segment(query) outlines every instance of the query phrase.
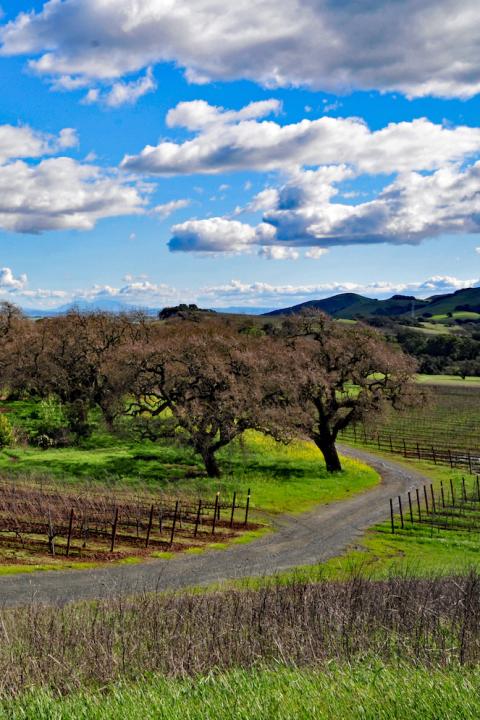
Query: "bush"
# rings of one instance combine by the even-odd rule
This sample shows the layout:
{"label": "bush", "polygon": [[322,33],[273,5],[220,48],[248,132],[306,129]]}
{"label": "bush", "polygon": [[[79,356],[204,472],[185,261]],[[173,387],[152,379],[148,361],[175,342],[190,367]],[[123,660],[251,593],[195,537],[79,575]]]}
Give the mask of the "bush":
{"label": "bush", "polygon": [[36,445],[45,449],[52,447],[63,447],[71,443],[71,438],[67,426],[67,422],[64,411],[60,403],[54,397],[50,397],[41,401],[36,410],[36,414],[38,421],[35,430],[32,434],[30,439]]}
{"label": "bush", "polygon": [[0,413],[0,449],[13,443],[14,436],[12,427],[6,415]]}

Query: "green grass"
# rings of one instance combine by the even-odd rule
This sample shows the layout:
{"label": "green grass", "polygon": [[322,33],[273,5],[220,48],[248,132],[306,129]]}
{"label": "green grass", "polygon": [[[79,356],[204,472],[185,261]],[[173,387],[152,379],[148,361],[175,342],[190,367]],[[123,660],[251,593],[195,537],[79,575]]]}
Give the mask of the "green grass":
{"label": "green grass", "polygon": [[431,321],[438,322],[449,321],[453,319],[458,319],[475,320],[480,319],[480,314],[476,312],[470,311],[456,311],[449,316],[446,314],[441,314],[433,315],[430,319]]}
{"label": "green grass", "polygon": [[128,720],[261,720],[441,720],[477,720],[480,715],[480,669],[453,666],[445,669],[386,664],[372,660],[353,665],[330,665],[316,669],[277,667],[235,671],[187,680],[171,680],[156,676],[134,684],[119,684],[102,691],[85,691],[60,699],[46,691],[36,690],[22,697],[0,703],[0,720]]}
{"label": "green grass", "polygon": [[[369,577],[381,578],[398,574],[403,575],[407,573],[418,576],[443,575],[468,572],[471,568],[480,568],[480,546],[478,533],[465,530],[449,530],[433,528],[426,523],[418,524],[413,493],[414,521],[413,527],[408,519],[409,514],[404,497],[405,530],[400,529],[399,517],[396,518],[396,532],[391,534],[390,519],[369,529],[356,547],[350,549],[345,555],[331,560],[317,567],[312,573],[320,573],[324,577],[344,577],[350,575],[353,570],[368,574]],[[460,497],[462,473],[428,463],[397,459],[401,464],[418,470],[430,478],[437,492],[441,481],[443,481],[446,493],[450,477],[454,480],[457,497]],[[473,477],[466,476],[468,492],[473,488]],[[303,567],[302,572],[311,571]],[[393,506],[397,512],[397,503]],[[385,507],[386,515],[389,507]]]}
{"label": "green grass", "polygon": [[177,445],[146,442],[141,443],[101,437],[93,438],[86,447],[42,450],[30,447],[8,448],[0,454],[0,471],[9,474],[37,474],[60,478],[65,482],[87,481],[91,479],[113,485],[140,487],[172,493],[180,492],[207,498],[219,491],[227,503],[235,490],[239,495],[239,501],[244,503],[247,490],[251,488],[252,498],[251,507],[275,513],[297,513],[307,510],[315,504],[336,501],[373,487],[379,480],[378,475],[364,464],[345,459],[344,472],[332,475],[326,472],[321,454],[312,443],[300,442],[284,445],[254,432],[247,432],[243,443],[236,442],[219,454],[223,475],[220,479],[211,479],[206,476],[199,461],[189,449]]}
{"label": "green grass", "polygon": [[460,376],[450,375],[433,375],[417,374],[417,382],[422,384],[439,385],[455,386],[459,385],[463,387],[471,386],[476,387],[480,387],[480,377],[468,377],[464,380]]}

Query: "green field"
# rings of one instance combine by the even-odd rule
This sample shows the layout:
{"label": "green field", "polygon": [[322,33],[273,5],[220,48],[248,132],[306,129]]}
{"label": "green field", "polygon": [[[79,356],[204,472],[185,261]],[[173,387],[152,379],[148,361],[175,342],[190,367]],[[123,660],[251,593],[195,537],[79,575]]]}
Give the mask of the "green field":
{"label": "green field", "polygon": [[350,666],[332,663],[325,669],[298,669],[282,666],[235,671],[180,681],[156,677],[135,684],[121,683],[105,691],[81,692],[60,700],[50,693],[37,690],[15,700],[0,703],[0,720],[133,720],[233,720],[416,720],[477,720],[480,715],[480,670],[476,668],[454,667],[446,669],[387,664],[372,660]]}
{"label": "green field", "polygon": [[466,377],[464,380],[462,377],[454,375],[427,375],[417,374],[417,381],[421,384],[449,386],[472,387],[480,387],[480,377]]}

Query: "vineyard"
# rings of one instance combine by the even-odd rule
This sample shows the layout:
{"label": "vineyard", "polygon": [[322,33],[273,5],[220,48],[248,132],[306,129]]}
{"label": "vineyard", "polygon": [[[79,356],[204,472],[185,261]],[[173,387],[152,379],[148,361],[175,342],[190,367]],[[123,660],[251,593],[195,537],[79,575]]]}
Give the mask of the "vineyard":
{"label": "vineyard", "polygon": [[68,557],[105,559],[119,553],[124,556],[148,550],[175,550],[200,547],[206,543],[228,539],[242,531],[256,527],[249,522],[250,492],[242,503],[235,492],[229,502],[223,502],[218,492],[213,500],[162,497],[158,498],[146,495],[135,496],[126,492],[107,493],[89,490],[78,493],[67,492],[52,485],[48,486],[19,481],[5,481],[0,484],[0,543],[14,547]]}
{"label": "vineyard", "polygon": [[443,531],[478,532],[480,529],[480,480],[478,475],[468,480],[464,478],[455,482],[451,479],[445,484],[441,481],[439,487],[435,489],[433,484],[418,487],[408,492],[406,497],[390,498],[390,529],[392,533],[416,527],[438,532]]}
{"label": "vineyard", "polygon": [[480,388],[467,387],[429,386],[423,406],[401,412],[390,409],[380,423],[375,421],[350,427],[341,434],[342,439],[374,447],[381,451],[387,451],[407,457],[448,465],[452,468],[458,468],[470,473],[480,473]]}

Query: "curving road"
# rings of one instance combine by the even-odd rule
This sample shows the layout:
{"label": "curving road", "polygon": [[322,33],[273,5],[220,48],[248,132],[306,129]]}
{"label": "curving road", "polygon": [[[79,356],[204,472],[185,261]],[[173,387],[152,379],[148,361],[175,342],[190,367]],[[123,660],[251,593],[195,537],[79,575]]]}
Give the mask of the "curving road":
{"label": "curving road", "polygon": [[341,553],[370,526],[384,519],[388,514],[388,499],[429,481],[426,477],[393,461],[380,458],[361,450],[342,447],[342,454],[365,461],[379,472],[383,481],[373,489],[344,501],[318,506],[313,510],[298,516],[281,516],[277,523],[277,531],[249,544],[233,546],[223,551],[210,551],[198,556],[185,554],[169,560],[153,560],[137,565],[114,566],[82,571],[49,571],[0,577],[0,606],[18,606],[32,602],[56,604],[155,590],[168,590],[208,584],[223,580],[255,576],[265,576],[300,565],[316,564]]}

